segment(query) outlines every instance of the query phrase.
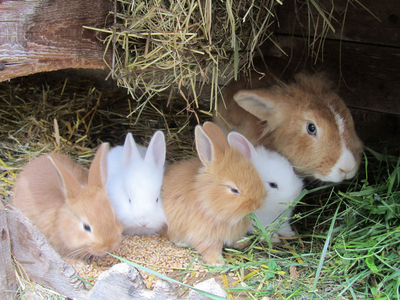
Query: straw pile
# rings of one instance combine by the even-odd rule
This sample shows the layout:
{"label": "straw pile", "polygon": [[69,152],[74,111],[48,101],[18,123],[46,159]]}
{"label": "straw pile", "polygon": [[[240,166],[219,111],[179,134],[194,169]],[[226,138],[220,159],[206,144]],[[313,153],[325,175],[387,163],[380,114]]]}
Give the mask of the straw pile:
{"label": "straw pile", "polygon": [[212,86],[209,97],[211,110],[220,92],[218,83],[236,75],[241,65],[251,61],[259,46],[272,36],[269,28],[274,22],[274,5],[281,1],[267,0],[239,1],[184,0],[162,1],[158,0],[144,1],[129,1],[115,0],[115,11],[110,14],[114,24],[108,29],[93,29],[109,35],[104,41],[108,50],[112,49],[113,59],[109,66],[113,78],[117,79],[119,85],[125,87],[138,103],[136,110],[141,110],[152,97],[163,92],[167,93],[168,103],[175,92],[186,101],[189,108],[192,106],[199,107],[198,100],[201,95],[201,90],[204,85]]}

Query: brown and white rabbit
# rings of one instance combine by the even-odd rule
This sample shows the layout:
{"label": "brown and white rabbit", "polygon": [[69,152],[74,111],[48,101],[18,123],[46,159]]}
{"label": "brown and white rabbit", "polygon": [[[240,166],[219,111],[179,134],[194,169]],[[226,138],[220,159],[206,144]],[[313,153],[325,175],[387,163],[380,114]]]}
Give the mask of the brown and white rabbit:
{"label": "brown and white rabbit", "polygon": [[223,264],[222,255],[222,249],[224,245],[242,249],[247,244],[238,242],[246,233],[252,222],[247,215],[262,207],[266,194],[266,189],[251,161],[251,143],[244,138],[245,142],[236,148],[231,147],[222,130],[212,122],[206,122],[203,126],[199,125],[195,127],[195,137],[198,156],[189,160],[183,160],[169,166],[165,173],[162,189],[163,205],[167,220],[168,227],[167,232],[168,238],[178,246],[186,246],[195,248],[209,264]]}
{"label": "brown and white rabbit", "polygon": [[255,145],[263,145],[269,149],[276,151],[288,159],[295,168],[296,172],[302,175],[311,176],[322,181],[339,182],[354,177],[358,170],[361,159],[363,144],[355,132],[352,115],[345,104],[333,89],[331,83],[324,73],[309,74],[304,72],[296,74],[292,82],[284,83],[277,79],[277,76],[259,67],[260,72],[251,71],[251,79],[242,78],[237,81],[232,80],[225,89],[223,99],[218,99],[218,109],[213,118],[214,122],[222,128],[226,134],[231,131],[236,131],[242,134]]}
{"label": "brown and white rabbit", "polygon": [[78,259],[86,259],[96,256],[102,256],[118,247],[121,240],[122,227],[117,218],[108,197],[105,185],[107,180],[107,165],[108,143],[103,143],[99,148],[92,163],[89,171],[80,166],[64,155],[54,154],[38,157],[28,164],[19,175],[14,188],[13,204],[22,211],[32,220],[45,236],[54,249],[64,257],[74,261]]}

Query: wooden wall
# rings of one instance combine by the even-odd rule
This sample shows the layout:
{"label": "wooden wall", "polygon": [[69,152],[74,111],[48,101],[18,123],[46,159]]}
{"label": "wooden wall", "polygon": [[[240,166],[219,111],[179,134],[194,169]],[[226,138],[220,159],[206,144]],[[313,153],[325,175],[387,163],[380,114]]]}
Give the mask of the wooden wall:
{"label": "wooden wall", "polygon": [[[328,71],[337,84],[340,94],[351,109],[356,125],[357,131],[367,146],[378,148],[388,145],[392,150],[400,149],[400,0],[364,0],[358,1],[367,8],[369,12],[355,1],[341,0],[334,0],[334,9],[330,5],[330,1],[316,1],[322,5],[326,5],[334,11],[331,23],[336,32],[329,31],[325,38],[321,38],[323,19],[319,17],[316,9],[312,7],[313,15],[309,16],[306,1],[286,0],[283,6],[278,7],[277,16],[279,21],[275,30],[277,41],[288,55],[288,59],[299,64],[299,68],[303,68]],[[282,56],[286,56],[274,49],[274,53]],[[312,25],[309,32],[309,21]]]}

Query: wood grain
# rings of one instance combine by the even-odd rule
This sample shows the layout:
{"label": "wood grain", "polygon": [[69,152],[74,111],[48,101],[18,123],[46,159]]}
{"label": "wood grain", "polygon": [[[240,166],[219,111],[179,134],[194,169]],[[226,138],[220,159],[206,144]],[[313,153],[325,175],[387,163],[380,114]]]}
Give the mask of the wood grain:
{"label": "wood grain", "polygon": [[[107,0],[87,0],[83,1],[77,0],[66,1],[58,0],[23,0],[9,1],[0,2],[0,81],[39,72],[56,70],[68,68],[106,68],[103,57],[105,50],[105,45],[97,39],[95,31],[82,28],[85,26],[104,28],[108,13],[113,9],[112,2]],[[110,53],[105,59],[110,60]]]}
{"label": "wood grain", "polygon": [[6,211],[8,226],[10,232],[11,244],[14,257],[22,265],[32,281],[41,284],[54,290],[64,295],[73,299],[80,299],[84,298],[86,290],[82,282],[76,276],[74,268],[63,260],[52,248],[43,235],[29,219],[21,212],[15,208]]}
{"label": "wood grain", "polygon": [[13,299],[17,289],[17,282],[15,274],[11,257],[11,251],[10,236],[7,223],[6,212],[5,208],[3,205],[2,200],[0,200],[0,299]]}

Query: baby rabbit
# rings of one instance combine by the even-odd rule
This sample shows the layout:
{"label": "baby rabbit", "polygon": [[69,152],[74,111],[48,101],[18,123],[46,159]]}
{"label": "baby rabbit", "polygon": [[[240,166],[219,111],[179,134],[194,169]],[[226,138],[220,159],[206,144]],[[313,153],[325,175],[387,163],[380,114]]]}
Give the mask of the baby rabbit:
{"label": "baby rabbit", "polygon": [[89,172],[66,156],[59,154],[54,154],[38,157],[28,164],[19,175],[14,188],[13,204],[22,211],[32,220],[45,236],[54,249],[67,259],[88,259],[94,256],[101,256],[116,249],[121,241],[122,227],[117,218],[108,197],[105,186],[107,179],[107,163],[108,143],[103,143],[99,148],[91,165]]}
{"label": "baby rabbit", "polygon": [[[265,185],[268,195],[265,199],[265,203],[263,207],[255,212],[257,216],[264,228],[268,227],[274,230],[279,222],[279,218],[289,207],[300,194],[303,188],[303,182],[295,173],[292,166],[286,158],[274,151],[268,150],[261,146],[252,149],[252,160],[261,178]],[[291,228],[288,220],[285,220],[273,235],[270,240],[276,243],[281,241],[277,236],[290,237],[296,235]],[[241,135],[236,132],[232,132],[228,134],[228,140],[232,146],[236,141],[240,139]],[[270,226],[274,222],[278,223],[276,225]],[[291,208],[288,217],[291,217]],[[250,231],[253,229],[251,225]]]}
{"label": "baby rabbit", "polygon": [[251,223],[251,219],[247,215],[262,207],[266,194],[265,187],[251,161],[251,145],[244,136],[237,143],[239,147],[231,147],[221,129],[212,122],[207,122],[202,126],[198,125],[195,129],[195,138],[198,157],[180,161],[169,166],[166,171],[162,188],[163,205],[167,219],[167,235],[171,241],[180,246],[194,247],[203,257],[208,264],[220,265],[224,263],[222,259],[223,244],[237,248],[244,248],[246,244],[237,242],[245,235]]}
{"label": "baby rabbit", "polygon": [[124,228],[123,233],[128,235],[141,234],[153,234],[159,231],[166,223],[166,219],[162,205],[162,200],[160,196],[163,178],[166,153],[165,137],[162,131],[157,131],[153,136],[147,149],[136,145],[131,133],[128,133],[125,140],[124,146],[118,146],[110,150],[108,157],[109,170],[108,175],[107,188],[108,194],[118,217]]}
{"label": "baby rabbit", "polygon": [[[225,89],[223,97],[218,100],[218,110],[213,117],[214,122],[222,128],[226,134],[230,131],[236,131],[241,133],[255,145],[263,145],[269,149],[276,151],[288,159],[299,174],[313,177],[318,180],[330,182],[340,182],[355,176],[360,164],[363,145],[355,131],[352,117],[344,102],[334,91],[331,83],[323,73],[317,73],[312,75],[302,72],[294,76],[294,81],[289,83],[283,83],[268,71],[258,68],[259,72],[252,71],[250,79],[242,78],[237,81],[232,80]],[[261,76],[264,71],[266,76]]]}

